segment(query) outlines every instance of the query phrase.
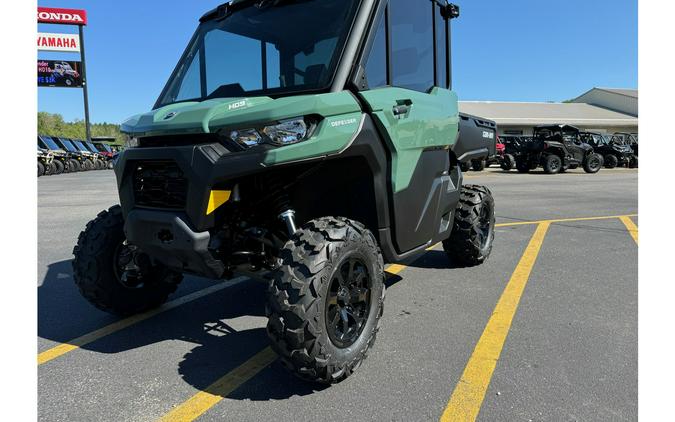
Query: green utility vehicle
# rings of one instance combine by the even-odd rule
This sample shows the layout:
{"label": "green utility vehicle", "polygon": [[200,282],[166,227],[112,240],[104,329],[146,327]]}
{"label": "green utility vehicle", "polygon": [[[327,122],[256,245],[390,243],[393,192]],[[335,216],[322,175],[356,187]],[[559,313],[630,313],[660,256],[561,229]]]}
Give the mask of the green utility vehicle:
{"label": "green utility vehicle", "polygon": [[455,265],[474,266],[489,257],[494,239],[494,201],[487,187],[464,185],[459,163],[481,156],[484,148],[458,139],[458,97],[450,88],[450,21],[460,15],[458,7],[441,0],[316,0],[234,1],[207,12],[152,111],[128,119],[121,128],[131,139],[114,166],[121,204],[99,214],[82,232],[74,249],[74,279],[84,297],[100,309],[121,315],[134,314],[163,303],[187,273],[220,280],[240,273],[267,281],[267,330],[274,350],[294,373],[309,380],[332,384],[352,374],[374,343],[385,297],[385,263],[406,262],[439,242]]}

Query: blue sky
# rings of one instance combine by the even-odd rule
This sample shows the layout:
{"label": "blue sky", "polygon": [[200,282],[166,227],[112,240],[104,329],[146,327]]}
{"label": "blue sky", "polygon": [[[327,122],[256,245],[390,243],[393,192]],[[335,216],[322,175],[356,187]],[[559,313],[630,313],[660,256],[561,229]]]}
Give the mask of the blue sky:
{"label": "blue sky", "polygon": [[[453,56],[454,88],[462,100],[533,101],[560,101],[574,97],[595,86],[637,88],[637,0],[457,0],[462,12],[461,18],[453,23]],[[114,1],[40,0],[39,6],[87,9],[89,23],[85,32],[91,118],[93,122],[121,122],[127,117],[151,108],[196,27],[198,19],[203,13],[222,2],[218,0],[187,1],[125,0]],[[78,89],[56,88],[38,88],[38,110],[62,114],[66,120],[83,118],[82,92]],[[38,52],[40,59],[78,60],[78,54]],[[45,32],[76,32],[76,27],[53,25],[38,25],[38,30]]]}

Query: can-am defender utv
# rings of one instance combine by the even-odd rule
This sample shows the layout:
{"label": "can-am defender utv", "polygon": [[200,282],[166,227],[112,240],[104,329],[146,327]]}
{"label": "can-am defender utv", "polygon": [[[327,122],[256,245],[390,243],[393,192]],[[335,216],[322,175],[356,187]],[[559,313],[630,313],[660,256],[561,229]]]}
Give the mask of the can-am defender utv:
{"label": "can-am defender utv", "polygon": [[535,169],[540,165],[546,174],[555,174],[582,166],[586,173],[597,173],[603,165],[603,159],[601,155],[594,152],[593,147],[583,142],[580,137],[580,130],[573,126],[560,124],[534,127],[534,140],[523,145],[524,152],[516,156],[516,167],[519,172],[525,173]]}
{"label": "can-am defender utv", "polygon": [[287,367],[305,379],[327,383],[343,380],[358,367],[375,341],[384,301],[385,262],[401,262],[417,255],[439,242],[453,261],[466,266],[481,264],[491,253],[494,235],[494,202],[488,188],[463,184],[458,162],[481,155],[458,142],[458,101],[450,88],[449,21],[460,14],[457,7],[444,1],[414,0],[290,0],[286,1],[232,1],[204,15],[195,34],[152,111],[127,120],[121,129],[132,138],[115,166],[121,204],[99,214],[81,234],[74,250],[74,278],[82,294],[98,308],[125,316],[162,304],[187,272],[219,280],[243,273],[267,280],[267,330],[273,347]]}

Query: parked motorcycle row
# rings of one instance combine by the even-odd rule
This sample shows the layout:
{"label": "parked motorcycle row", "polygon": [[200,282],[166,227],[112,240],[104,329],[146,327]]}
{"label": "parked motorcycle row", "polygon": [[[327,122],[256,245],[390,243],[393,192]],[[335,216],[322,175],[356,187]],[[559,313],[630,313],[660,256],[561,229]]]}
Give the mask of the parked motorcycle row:
{"label": "parked motorcycle row", "polygon": [[609,135],[592,132],[585,132],[575,127],[561,124],[535,127],[533,136],[514,136],[506,135],[498,138],[495,155],[480,163],[462,163],[466,172],[469,166],[476,172],[497,163],[504,171],[516,170],[522,173],[527,173],[540,167],[548,174],[555,174],[581,167],[586,173],[597,173],[603,167],[609,169],[619,167],[638,168],[638,134],[618,133]]}
{"label": "parked motorcycle row", "polygon": [[45,175],[52,175],[83,171],[113,169],[113,161],[114,151],[108,144],[58,137],[38,135],[37,156],[38,177]]}

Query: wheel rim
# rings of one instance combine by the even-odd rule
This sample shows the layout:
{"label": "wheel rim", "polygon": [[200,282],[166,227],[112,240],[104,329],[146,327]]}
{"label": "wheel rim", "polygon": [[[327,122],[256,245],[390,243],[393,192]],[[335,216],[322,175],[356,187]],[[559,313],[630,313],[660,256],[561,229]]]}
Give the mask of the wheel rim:
{"label": "wheel rim", "polygon": [[112,258],[113,260],[113,269],[116,280],[124,287],[128,289],[139,289],[145,287],[144,279],[140,267],[137,263],[139,255],[138,255],[136,247],[129,245],[125,240],[118,245]]}
{"label": "wheel rim", "polygon": [[484,202],[480,210],[479,221],[478,233],[480,244],[480,248],[483,249],[487,246],[490,239],[490,235],[492,227],[492,213],[491,209],[489,205]]}
{"label": "wheel rim", "polygon": [[551,160],[549,164],[549,167],[552,172],[558,171],[560,167],[560,163],[559,161],[554,159],[555,160]]}
{"label": "wheel rim", "polygon": [[369,317],[371,301],[371,289],[369,271],[363,260],[357,256],[351,256],[344,260],[332,275],[327,294],[325,317],[327,332],[331,340],[337,347],[344,348],[348,347],[355,343],[361,334]]}

